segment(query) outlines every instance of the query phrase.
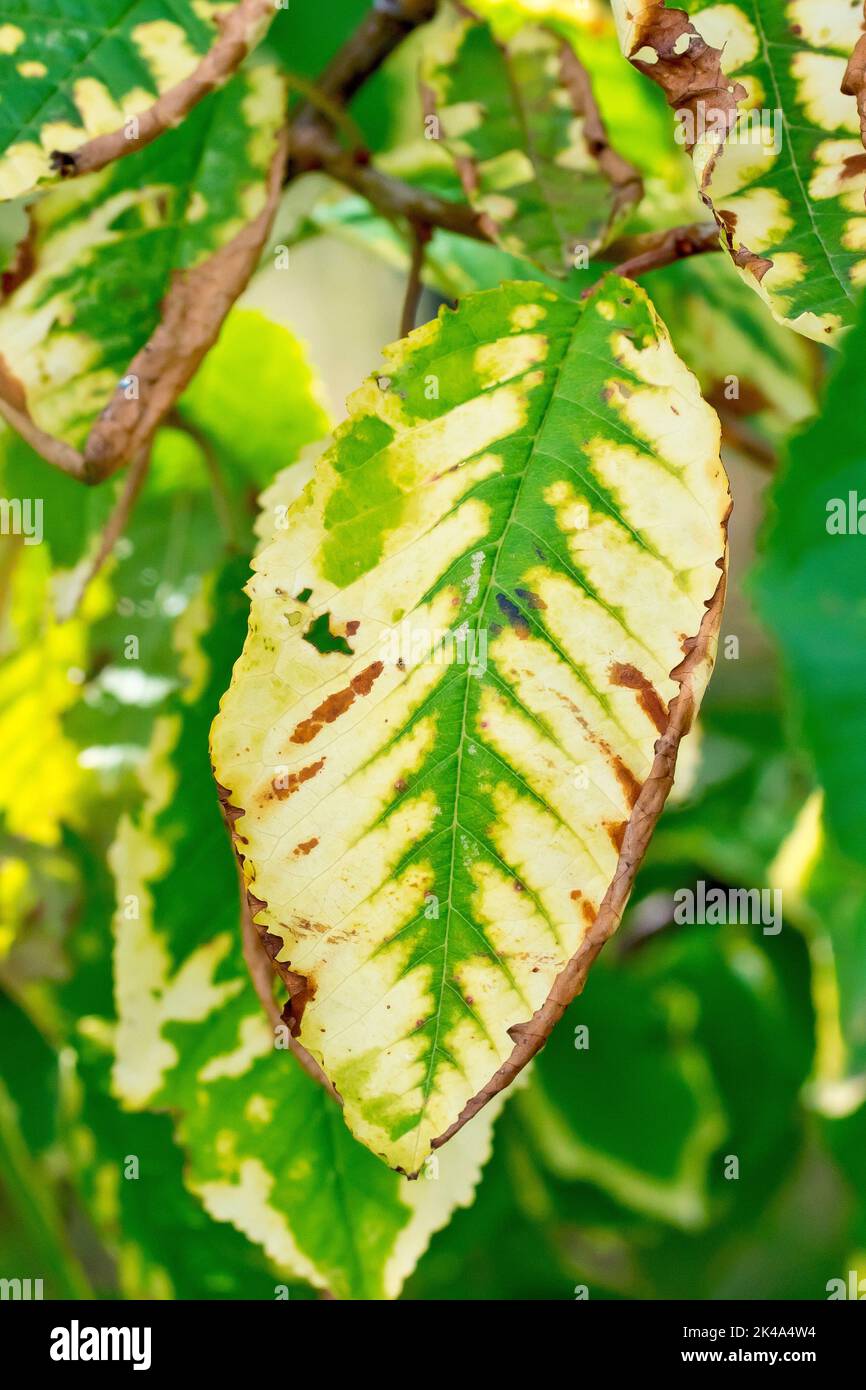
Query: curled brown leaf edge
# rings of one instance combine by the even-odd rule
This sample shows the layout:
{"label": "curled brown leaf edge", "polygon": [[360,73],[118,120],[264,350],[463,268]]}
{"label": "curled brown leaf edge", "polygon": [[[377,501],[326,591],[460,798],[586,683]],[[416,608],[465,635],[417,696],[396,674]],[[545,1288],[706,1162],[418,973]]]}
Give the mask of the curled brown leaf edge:
{"label": "curled brown leaf edge", "polygon": [[219,31],[211,47],[188,76],[159,95],[152,105],[136,115],[136,134],[130,135],[125,126],[88,140],[72,152],[54,151],[51,156],[53,169],[64,179],[94,172],[117,160],[144,148],[166,131],[178,125],[191,110],[207,95],[225,84],[264,35],[276,11],[274,0],[242,0],[230,10],[213,16]]}
{"label": "curled brown leaf edge", "polygon": [[260,213],[227,243],[191,270],[174,271],[162,305],[160,321],[145,344],[131,360],[125,376],[138,378],[139,388],[136,398],[128,398],[122,380],[90,430],[82,452],[44,430],[31,418],[24,388],[5,360],[0,356],[0,414],[46,460],[84,483],[100,483],[145,448],[215,341],[227,313],[247,285],[259,261],[277,210],[288,149],[288,132],[284,129],[278,135],[267,178],[265,203]]}

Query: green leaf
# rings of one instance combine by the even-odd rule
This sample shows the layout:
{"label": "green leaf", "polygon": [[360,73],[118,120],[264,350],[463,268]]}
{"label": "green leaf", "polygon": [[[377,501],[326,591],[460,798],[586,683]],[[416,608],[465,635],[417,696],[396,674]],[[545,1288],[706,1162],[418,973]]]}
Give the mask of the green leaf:
{"label": "green leaf", "polygon": [[866,480],[866,423],[859,402],[866,357],[866,312],[846,339],[837,370],[831,378],[820,414],[790,445],[789,458],[771,489],[771,515],[763,541],[764,556],[754,582],[762,615],[779,639],[800,728],[826,795],[826,820],[842,850],[866,865],[866,741],[866,714],[859,699],[851,695],[866,685],[866,587],[863,554],[866,543],[866,501],[861,501]]}
{"label": "green leaf", "polygon": [[856,99],[841,90],[848,60],[860,35],[862,14],[857,4],[829,6],[821,0],[746,0],[706,7],[698,0],[671,8],[648,0],[613,0],[623,51],[639,69],[661,86],[682,122],[681,135],[692,155],[701,195],[713,211],[725,244],[745,281],[761,295],[779,321],[818,341],[826,341],[853,318],[857,290],[866,276],[866,225],[864,161]]}
{"label": "green leaf", "polygon": [[[89,0],[85,6],[66,0],[25,0],[0,22],[0,90],[3,116],[0,120],[0,200],[21,197],[66,172],[74,162],[51,157],[56,153],[70,155],[101,136],[118,135],[122,155],[144,138],[153,139],[150,129],[156,98],[162,98],[161,109],[181,91],[196,87],[169,113],[173,125],[194,101],[227,76],[266,28],[273,10],[261,0],[246,0],[236,5],[173,0]],[[218,52],[229,45],[235,49],[225,64],[214,65]],[[197,69],[210,49],[210,71],[198,81]]]}
{"label": "green leaf", "polygon": [[246,620],[236,565],[215,599],[219,620],[210,642],[213,671],[205,693],[158,725],[151,768],[143,777],[149,800],[142,815],[123,823],[110,857],[119,889],[115,930],[115,992],[119,1011],[112,1089],[128,1109],[171,1109],[178,1117],[177,1136],[187,1152],[187,1181],[214,1219],[229,1222],[264,1249],[275,1266],[342,1297],[394,1298],[436,1228],[446,1223],[454,1207],[469,1202],[489,1150],[492,1115],[468,1127],[464,1140],[414,1184],[387,1171],[349,1135],[335,1100],[285,1050],[286,1028],[269,1024],[250,981],[241,943],[237,871],[214,791],[207,754],[207,728]]}
{"label": "green leaf", "polygon": [[759,611],[780,642],[795,730],[809,753],[824,795],[809,803],[778,858],[792,902],[798,898],[813,931],[824,944],[815,951],[825,1014],[838,1015],[839,1038],[824,1045],[824,1065],[818,1069],[825,1081],[842,1080],[848,1068],[861,1068],[866,1057],[866,755],[866,719],[858,693],[866,680],[866,587],[864,583],[863,547],[866,542],[866,503],[861,500],[866,472],[866,430],[858,404],[866,354],[866,314],[862,314],[846,338],[819,415],[790,445],[789,456],[774,485],[762,557],[754,582]]}
{"label": "green leaf", "polygon": [[240,476],[261,488],[271,481],[276,466],[296,457],[304,445],[327,434],[329,423],[303,348],[287,330],[256,311],[236,309],[228,316],[217,342],[179,403],[180,414],[219,447],[221,458]]}
{"label": "green leaf", "polygon": [[51,438],[81,449],[92,466],[146,442],[216,336],[225,314],[253,271],[270,222],[279,160],[277,139],[285,98],[283,81],[273,67],[254,65],[194,109],[183,125],[129,158],[48,193],[31,211],[29,272],[0,309],[0,409],[38,450],[48,452]]}
{"label": "green leaf", "polygon": [[567,42],[546,29],[525,25],[510,40],[499,42],[488,25],[462,15],[430,48],[421,76],[435,111],[434,137],[443,139],[454,160],[470,203],[481,215],[484,228],[504,250],[527,257],[548,273],[563,276],[606,243],[642,194],[640,174],[610,147],[587,74]]}
{"label": "green leaf", "polygon": [[[676,750],[708,678],[722,598],[728,492],[718,455],[718,424],[639,286],[609,277],[581,304],[528,281],[470,297],[385,352],[385,365],[350,400],[350,416],[275,538],[256,560],[249,637],[211,737],[216,774],[230,811],[257,924],[292,994],[294,1028],[339,1090],[353,1132],[393,1165],[415,1173],[431,1148],[511,1078],[540,1044],[618,920],[634,871],[670,786]],[[322,652],[307,638],[323,613],[344,650]]]}
{"label": "green leaf", "polygon": [[[698,1228],[708,1222],[707,1173],[710,1156],[728,1132],[710,1070],[693,1037],[698,1004],[691,992],[670,986],[652,993],[633,972],[599,966],[594,974],[592,988],[572,1004],[535,1065],[529,1087],[514,1102],[545,1163],[558,1178],[569,1181],[586,1180],[598,1184],[623,1205],[686,1229]],[[616,1088],[617,1105],[610,1105],[611,1088]]]}

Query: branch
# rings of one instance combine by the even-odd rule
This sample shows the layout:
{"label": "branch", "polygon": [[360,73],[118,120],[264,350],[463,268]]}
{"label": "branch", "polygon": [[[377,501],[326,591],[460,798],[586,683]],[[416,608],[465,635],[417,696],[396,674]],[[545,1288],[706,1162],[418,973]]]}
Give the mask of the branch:
{"label": "branch", "polygon": [[126,475],[121,493],[105,526],[97,552],[88,565],[70,602],[64,605],[63,620],[71,619],[79,609],[89,585],[98,574],[123,533],[131,515],[145,479],[150,460],[150,448],[145,448],[134,459]]}
{"label": "branch", "polygon": [[413,236],[412,253],[405,297],[401,317],[399,334],[401,338],[405,337],[414,329],[422,287],[422,277],[425,247],[431,237],[431,229],[426,223],[413,226]]}
{"label": "branch", "polygon": [[[316,82],[320,100],[345,106],[392,52],[413,30],[431,19],[436,11],[436,0],[376,0],[373,7],[331,60]],[[288,179],[307,169],[318,168],[318,135],[329,126],[321,111],[308,102],[298,112],[292,123],[292,161]]]}
{"label": "branch", "polygon": [[184,433],[200,450],[212,485],[214,510],[225,540],[230,547],[236,548],[240,546],[240,538],[235,523],[233,506],[219,464],[215,448],[206,433],[190,420],[175,406],[165,418],[165,424]]}
{"label": "branch", "polygon": [[477,240],[490,242],[481,217],[467,204],[449,201],[391,176],[345,151],[331,138],[320,134],[318,138],[320,167],[334,178],[362,196],[391,220],[404,218],[414,225],[425,225],[449,231]]}
{"label": "branch", "polygon": [[717,224],[708,222],[683,225],[621,239],[611,244],[604,252],[605,259],[613,260],[615,273],[627,278],[634,278],[646,272],[663,267],[690,256],[711,253],[721,249]]}
{"label": "branch", "polygon": [[51,158],[54,169],[63,177],[76,176],[103,168],[107,164],[143,148],[167,130],[178,125],[199,101],[228,80],[263,35],[275,12],[274,0],[242,0],[225,15],[216,14],[215,21],[221,29],[212,46],[194,70],[184,79],[161,94],[153,104],[134,118],[137,133],[134,137],[128,134],[127,126],[89,140],[72,152],[53,151]]}

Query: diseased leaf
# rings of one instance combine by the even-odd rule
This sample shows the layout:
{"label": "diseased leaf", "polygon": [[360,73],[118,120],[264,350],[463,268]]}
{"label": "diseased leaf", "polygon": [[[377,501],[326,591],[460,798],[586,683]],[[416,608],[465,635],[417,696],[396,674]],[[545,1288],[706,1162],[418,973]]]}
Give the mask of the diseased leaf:
{"label": "diseased leaf", "polygon": [[[269,1023],[250,980],[242,946],[237,869],[214,792],[207,754],[207,728],[246,621],[237,565],[227,575],[213,602],[219,619],[209,640],[210,681],[196,701],[179,705],[156,729],[151,766],[142,775],[149,799],[140,817],[124,820],[110,855],[119,893],[115,927],[115,994],[118,1010],[112,1089],[127,1109],[169,1109],[177,1115],[177,1135],[188,1154],[187,1181],[215,1220],[229,1222],[264,1249],[275,1266],[342,1297],[394,1298],[435,1230],[446,1223],[455,1206],[469,1203],[490,1149],[493,1114],[478,1118],[457,1146],[416,1184],[388,1172],[349,1135],[335,1099],[303,1070],[283,1044],[284,1025]],[[254,936],[250,947],[265,958]]]}
{"label": "diseased leaf", "polygon": [[839,1079],[849,1070],[862,1070],[866,1056],[866,717],[860,693],[866,680],[866,584],[862,550],[866,536],[866,504],[862,501],[866,466],[866,429],[860,404],[866,351],[866,314],[861,310],[860,319],[845,340],[837,370],[831,378],[820,413],[804,432],[792,440],[787,463],[774,484],[763,557],[754,580],[759,610],[780,643],[797,731],[809,753],[823,793],[808,803],[778,861],[791,898],[807,909],[807,923],[824,942],[823,969],[830,957],[839,995],[839,1037],[829,1069]]}
{"label": "diseased leaf", "polygon": [[[718,455],[719,427],[639,286],[609,277],[581,305],[531,281],[479,293],[386,351],[384,367],[351,398],[349,417],[273,541],[255,561],[249,637],[211,735],[215,770],[233,827],[256,923],[292,995],[293,1028],[340,1092],[351,1129],[386,1161],[409,1172],[524,1066],[580,986],[593,957],[616,926],[637,865],[670,786],[679,739],[689,727],[710,670],[722,603],[728,490]],[[326,651],[310,639],[323,614],[340,645]]]}
{"label": "diseased leaf", "polygon": [[825,0],[739,0],[735,3],[704,6],[697,0],[675,7],[644,0],[613,0],[623,49],[634,64],[661,86],[678,115],[683,140],[691,150],[700,192],[717,219],[723,241],[745,280],[763,296],[776,318],[812,338],[825,342],[852,319],[857,290],[866,280],[866,168],[855,97],[842,90],[847,64],[860,35],[862,15],[857,4],[828,5]]}
{"label": "diseased leaf", "polygon": [[182,126],[132,157],[47,194],[32,210],[27,273],[0,309],[0,410],[30,443],[50,458],[58,452],[74,464],[81,449],[85,474],[99,476],[143,448],[217,335],[223,318],[255,268],[278,197],[283,151],[278,135],[283,119],[284,83],[273,66],[252,66],[195,109]]}
{"label": "diseased leaf", "polygon": [[0,200],[21,197],[59,176],[93,171],[113,159],[138,151],[168,127],[177,125],[192,106],[226,80],[262,35],[275,11],[271,0],[241,0],[237,4],[168,0],[89,0],[85,6],[72,0],[21,0],[0,19]]}
{"label": "diseased leaf", "polygon": [[436,133],[452,154],[469,201],[482,216],[484,229],[505,250],[528,258],[549,273],[560,276],[604,245],[642,194],[640,173],[610,147],[585,69],[565,40],[544,28],[527,25],[501,43],[487,24],[463,15],[436,41],[421,75],[438,127]]}

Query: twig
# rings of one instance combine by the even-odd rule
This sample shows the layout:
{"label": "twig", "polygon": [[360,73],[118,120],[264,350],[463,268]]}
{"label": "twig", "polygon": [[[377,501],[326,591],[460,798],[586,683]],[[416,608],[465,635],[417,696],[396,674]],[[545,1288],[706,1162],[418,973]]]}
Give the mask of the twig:
{"label": "twig", "polygon": [[308,106],[314,108],[327,119],[334,129],[342,131],[351,150],[355,153],[356,157],[369,158],[363,133],[357,123],[346,108],[337,100],[330,97],[319,89],[314,82],[296,73],[285,73],[285,78],[288,88],[303,96]]}
{"label": "twig", "polygon": [[319,136],[318,145],[321,162],[319,167],[336,179],[359,194],[391,220],[404,218],[414,225],[426,225],[453,232],[480,241],[489,241],[481,216],[466,204],[449,201],[397,179],[366,163],[360,163],[329,137]]}
{"label": "twig", "polygon": [[144,482],[149,464],[151,452],[148,446],[140,452],[132,462],[127,472],[121,492],[104,528],[98,549],[84,572],[74,597],[69,605],[64,607],[63,620],[71,619],[80,607],[88,587],[101,570],[127,525]]}
{"label": "twig", "polygon": [[405,297],[402,310],[400,326],[400,338],[406,337],[415,326],[416,317],[423,286],[421,278],[423,267],[425,247],[431,236],[431,228],[426,224],[413,224],[412,252]]}
{"label": "twig", "polygon": [[[430,20],[435,12],[437,0],[377,0],[372,8],[330,61],[315,83],[321,98],[345,106],[392,52],[414,29]],[[304,169],[318,168],[318,136],[329,127],[320,110],[308,102],[297,114],[292,123],[292,156],[288,179]]]}
{"label": "twig", "polygon": [[234,547],[238,542],[238,533],[235,524],[234,510],[217,457],[215,448],[207,434],[191,421],[186,418],[179,409],[173,408],[166,417],[165,424],[186,434],[200,450],[212,484],[214,507],[220,527],[228,544]]}
{"label": "twig", "polygon": [[615,261],[615,273],[627,278],[634,278],[646,272],[666,266],[687,257],[720,251],[719,230],[716,222],[687,224],[619,240],[611,244],[604,253],[606,259]]}
{"label": "twig", "polygon": [[107,164],[143,148],[168,129],[175,127],[202,98],[225,83],[262,36],[275,12],[274,0],[242,0],[229,12],[216,18],[220,31],[211,48],[187,77],[161,94],[153,104],[135,117],[134,135],[130,134],[127,125],[87,141],[73,152],[53,151],[52,160],[55,170],[64,177],[76,176],[103,168]]}

